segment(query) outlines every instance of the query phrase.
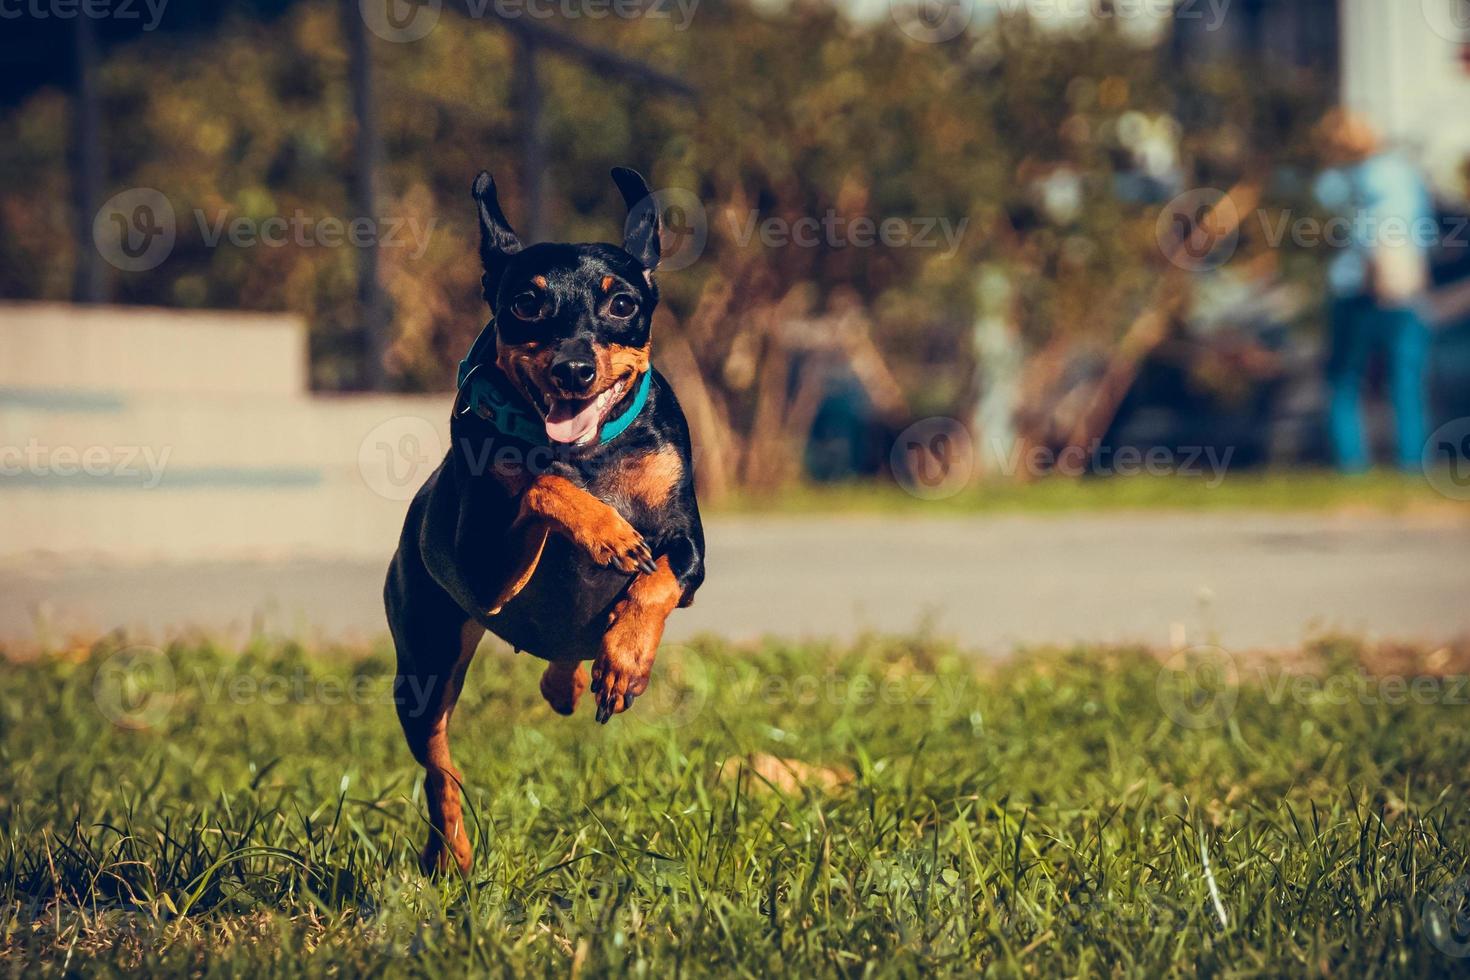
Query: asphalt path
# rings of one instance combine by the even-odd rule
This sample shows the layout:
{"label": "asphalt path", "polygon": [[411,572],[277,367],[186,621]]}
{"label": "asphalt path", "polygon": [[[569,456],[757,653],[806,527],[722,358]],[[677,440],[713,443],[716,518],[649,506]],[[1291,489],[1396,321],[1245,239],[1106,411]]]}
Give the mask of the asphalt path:
{"label": "asphalt path", "polygon": [[[673,614],[666,639],[677,643],[704,632],[742,640],[761,636],[850,638],[868,632],[905,633],[923,629],[991,654],[1032,646],[1081,642],[1214,643],[1233,649],[1288,646],[1331,630],[1434,643],[1470,633],[1470,522],[1452,519],[1241,514],[1113,514],[915,519],[866,516],[721,518],[708,522],[709,576],[693,607]],[[380,598],[385,556],[136,566],[12,560],[0,567],[0,644],[19,652],[124,627],[141,637],[160,638],[191,628],[237,638],[256,630],[311,639],[368,640],[385,634]]]}

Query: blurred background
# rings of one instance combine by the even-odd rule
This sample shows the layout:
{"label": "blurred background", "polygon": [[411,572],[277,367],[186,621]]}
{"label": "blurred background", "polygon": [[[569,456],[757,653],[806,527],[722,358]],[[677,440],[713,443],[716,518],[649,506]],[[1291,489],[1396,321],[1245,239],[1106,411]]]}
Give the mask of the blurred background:
{"label": "blurred background", "polygon": [[[411,494],[444,453],[454,365],[485,323],[468,186],[479,168],[493,170],[510,220],[530,240],[620,240],[623,214],[608,168],[636,166],[657,190],[667,232],[654,360],[676,387],[693,429],[701,501],[718,515],[712,535],[751,587],[725,604],[737,624],[824,630],[851,622],[893,628],[1004,588],[1055,590],[977,641],[1155,634],[1232,586],[1249,606],[1264,563],[1312,558],[1299,518],[1073,525],[822,523],[822,509],[956,515],[1006,502],[1238,500],[1251,512],[1363,499],[1446,519],[1415,538],[1398,523],[1329,527],[1367,580],[1319,589],[1322,563],[1278,567],[1283,582],[1317,591],[1244,640],[1270,643],[1315,616],[1350,618],[1370,593],[1386,606],[1368,625],[1398,631],[1462,629],[1464,513],[1470,470],[1470,2],[1452,0],[676,0],[0,0],[0,641],[32,642],[134,622],[258,625],[262,617],[372,632],[380,577]],[[1105,582],[1113,565],[1078,555],[1105,553],[1184,591],[1144,613],[1112,596],[1056,630],[1034,625],[1083,585],[1050,577],[1065,562]],[[776,553],[796,581],[823,582],[829,618],[771,611],[790,595],[758,570]],[[976,561],[1036,561],[1036,573],[976,581]],[[883,569],[842,549],[879,540]],[[784,524],[741,516],[752,510],[800,512]],[[1181,554],[1210,572],[1180,573]]]}

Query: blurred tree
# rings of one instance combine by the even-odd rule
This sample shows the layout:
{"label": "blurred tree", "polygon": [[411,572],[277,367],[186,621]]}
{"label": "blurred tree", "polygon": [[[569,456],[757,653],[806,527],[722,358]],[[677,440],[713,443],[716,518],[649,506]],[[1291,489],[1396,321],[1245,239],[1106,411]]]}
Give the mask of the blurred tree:
{"label": "blurred tree", "polygon": [[73,223],[75,240],[79,245],[71,299],[80,303],[97,303],[105,299],[101,256],[93,249],[84,247],[92,238],[92,219],[100,206],[102,140],[97,81],[99,56],[93,19],[84,15],[73,19],[75,77],[70,115],[72,120],[70,141]]}
{"label": "blurred tree", "polygon": [[[468,182],[484,166],[501,176],[507,214],[530,236],[618,241],[623,211],[607,169],[627,163],[647,172],[655,187],[688,191],[708,239],[696,262],[660,277],[666,299],[657,354],[690,404],[704,477],[711,486],[776,486],[792,477],[823,378],[838,366],[858,377],[886,426],[914,415],[974,416],[979,270],[1003,285],[999,316],[1025,356],[1015,386],[1019,440],[1065,446],[1094,400],[1090,386],[1152,303],[1166,262],[1154,233],[1161,203],[1192,182],[1226,187],[1276,161],[1311,163],[1299,135],[1321,104],[1301,76],[1246,75],[1217,64],[1184,69],[1108,23],[1077,32],[1043,28],[1007,15],[939,44],[911,40],[889,20],[856,23],[824,0],[796,0],[785,6],[714,0],[687,7],[655,2],[633,17],[486,20],[497,8],[447,2],[433,31],[412,43],[379,42],[333,0],[211,6],[207,20],[184,0],[173,0],[186,29],[110,40],[98,72],[107,190],[152,186],[167,195],[178,218],[177,243],[165,263],[143,274],[101,269],[119,302],[297,311],[310,323],[313,383],[324,390],[362,385],[363,321],[358,285],[370,251],[326,240],[323,224],[372,213],[384,218],[373,264],[391,318],[381,340],[384,385],[405,390],[445,389],[456,361],[484,321]],[[0,119],[0,294],[62,299],[83,262],[68,226],[64,91],[46,83],[17,94]],[[929,238],[901,246],[863,246],[829,230],[892,217]],[[378,117],[365,126],[352,111],[367,40],[371,42]],[[230,233],[233,221],[255,226],[283,218],[294,231],[278,244],[249,243]],[[764,232],[806,219],[824,223],[815,245],[780,244]],[[699,106],[658,96],[684,79],[700,88]],[[534,112],[516,87],[518,36],[520,73],[539,80]],[[363,164],[373,121],[382,147],[379,168]],[[1285,256],[1287,274],[1309,275],[1315,256]],[[344,178],[378,169],[374,195]],[[1268,181],[1267,207],[1287,194]]]}
{"label": "blurred tree", "polygon": [[[381,152],[374,87],[372,51],[365,19],[358,0],[341,0],[343,31],[347,46],[354,127],[352,163],[349,173],[356,218],[365,218],[376,225],[379,221],[377,185]],[[362,387],[372,391],[384,389],[387,379],[387,355],[391,342],[391,308],[379,282],[379,237],[374,236],[358,248],[357,277],[357,307],[362,338]]]}

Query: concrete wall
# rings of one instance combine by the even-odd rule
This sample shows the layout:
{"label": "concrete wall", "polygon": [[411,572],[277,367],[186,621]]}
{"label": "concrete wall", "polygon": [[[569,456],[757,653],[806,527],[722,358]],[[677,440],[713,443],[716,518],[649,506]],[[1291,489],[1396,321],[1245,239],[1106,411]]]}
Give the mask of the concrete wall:
{"label": "concrete wall", "polygon": [[0,562],[45,558],[126,561],[297,556],[389,556],[408,500],[447,449],[449,396],[311,396],[305,389],[305,328],[296,318],[107,308],[0,305]]}

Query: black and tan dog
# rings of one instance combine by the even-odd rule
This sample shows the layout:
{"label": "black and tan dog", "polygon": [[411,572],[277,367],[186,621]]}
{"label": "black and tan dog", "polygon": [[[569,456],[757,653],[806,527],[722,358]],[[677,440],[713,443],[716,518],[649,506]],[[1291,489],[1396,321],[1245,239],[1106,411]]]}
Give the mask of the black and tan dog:
{"label": "black and tan dog", "polygon": [[481,173],[472,185],[480,225],[483,293],[493,317],[461,366],[448,455],[412,500],[385,587],[386,612],[398,654],[395,700],[410,750],[425,768],[431,831],[420,860],[425,870],[470,869],[471,851],[460,805],[460,774],[451,761],[446,729],[473,653],[485,630],[547,661],[540,692],[557,712],[570,715],[590,680],[581,662],[593,661],[590,682],[600,723],[629,708],[646,687],[666,618],[676,606],[688,605],[704,577],[704,539],[695,497],[688,426],[670,386],[649,363],[651,318],[659,296],[653,277],[660,255],[659,215],[642,176],[619,168],[612,174],[630,210],[623,244],[537,244],[525,248],[504,218],[490,174]]}

